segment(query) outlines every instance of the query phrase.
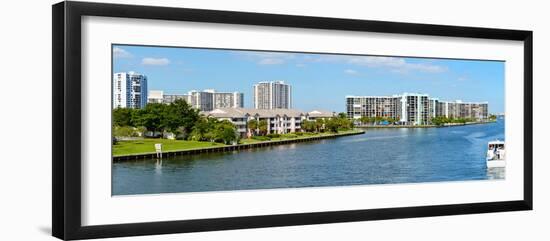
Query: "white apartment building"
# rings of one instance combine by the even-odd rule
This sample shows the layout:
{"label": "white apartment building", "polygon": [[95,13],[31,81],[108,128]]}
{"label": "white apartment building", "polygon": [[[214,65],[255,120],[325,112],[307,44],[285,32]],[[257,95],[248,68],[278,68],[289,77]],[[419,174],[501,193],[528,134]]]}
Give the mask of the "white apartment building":
{"label": "white apartment building", "polygon": [[148,97],[147,80],[147,76],[133,72],[121,72],[119,73],[113,73],[113,108],[136,108],[134,109],[144,108],[147,103]]}
{"label": "white apartment building", "polygon": [[193,107],[202,111],[210,111],[216,108],[242,108],[244,104],[244,97],[243,93],[235,92],[218,92],[213,89],[207,89],[202,91],[192,90],[185,94],[164,94],[163,91],[155,90],[151,90],[149,96],[149,103],[163,103],[167,104],[172,103],[176,100],[181,99],[185,100],[189,104]]}
{"label": "white apartment building", "polygon": [[401,115],[400,122],[410,125],[424,125],[429,124],[430,114],[429,108],[430,104],[429,96],[426,94],[408,93],[404,93],[401,97]]}
{"label": "white apartment building", "polygon": [[244,95],[243,93],[235,92],[215,92],[214,90],[213,95],[213,107],[214,109],[219,108],[243,108],[244,106]]}
{"label": "white apartment building", "polygon": [[187,95],[188,97],[187,102],[193,107],[200,110],[201,111],[208,111],[213,110],[214,105],[212,104],[214,103],[213,96],[213,91],[205,90],[206,91],[202,91],[190,90]]}
{"label": "white apartment building", "polygon": [[189,103],[189,95],[183,94],[163,94],[163,102],[161,103],[168,104],[172,103],[175,101],[179,99],[182,99]]}
{"label": "white apartment building", "polygon": [[147,103],[163,103],[164,101],[164,95],[163,91],[159,90],[151,90],[148,92],[148,96]]}
{"label": "white apartment building", "polygon": [[266,81],[264,82],[260,82],[254,85],[253,95],[254,107],[256,109],[292,109],[292,89],[290,85],[284,83],[284,81]]}
{"label": "white apartment building", "polygon": [[444,116],[448,118],[469,118],[479,120],[483,120],[489,118],[488,109],[488,102],[464,102],[460,100],[454,101],[440,101],[438,105],[439,109],[437,111],[440,116]]}
{"label": "white apartment building", "polygon": [[379,117],[392,118],[405,125],[423,125],[430,124],[430,119],[439,116],[444,116],[450,118],[470,118],[478,120],[486,120],[488,117],[488,102],[483,102],[441,101],[437,98],[430,98],[428,94],[408,93],[404,93],[399,95],[385,96],[346,96],[346,102],[347,114],[349,118],[356,119],[363,117]]}

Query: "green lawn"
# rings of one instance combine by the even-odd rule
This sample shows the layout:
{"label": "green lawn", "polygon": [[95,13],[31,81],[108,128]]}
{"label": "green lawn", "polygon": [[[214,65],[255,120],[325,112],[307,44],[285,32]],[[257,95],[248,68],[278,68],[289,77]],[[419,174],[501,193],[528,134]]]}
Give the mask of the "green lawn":
{"label": "green lawn", "polygon": [[217,146],[222,146],[225,144],[217,143],[194,141],[177,140],[161,139],[143,139],[141,140],[124,141],[120,141],[115,145],[113,145],[113,155],[116,156],[130,155],[134,154],[153,153],[155,152],[154,144],[158,143],[162,143],[163,151],[167,151],[184,150]]}
{"label": "green lawn", "polygon": [[[155,152],[154,144],[158,143],[162,143],[163,152],[194,149],[218,146],[224,146],[224,144],[218,143],[195,141],[178,140],[160,139],[140,139],[142,140],[120,141],[115,145],[113,145],[113,156],[120,156],[140,154],[151,153]],[[285,134],[267,141],[276,141],[294,139],[307,138],[321,136],[325,136],[336,135],[333,133],[305,133],[299,137],[294,134]],[[239,144],[247,144],[261,142],[261,140],[251,139],[241,139]],[[339,131],[338,134],[342,134],[356,132],[360,132],[357,130],[348,130],[346,131]]]}

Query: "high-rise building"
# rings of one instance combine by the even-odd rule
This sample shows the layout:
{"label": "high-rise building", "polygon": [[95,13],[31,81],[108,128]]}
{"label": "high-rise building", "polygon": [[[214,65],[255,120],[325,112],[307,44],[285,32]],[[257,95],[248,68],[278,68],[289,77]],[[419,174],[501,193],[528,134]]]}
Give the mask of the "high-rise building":
{"label": "high-rise building", "polygon": [[163,102],[161,103],[168,104],[172,103],[175,101],[179,99],[182,99],[189,103],[189,100],[190,96],[185,94],[164,94],[163,97]]}
{"label": "high-rise building", "polygon": [[436,98],[430,98],[427,94],[405,93],[400,95],[386,96],[346,96],[346,102],[347,114],[349,118],[356,119],[363,117],[378,117],[391,118],[402,124],[411,125],[423,125],[430,124],[431,118],[442,116],[450,118],[466,118],[478,120],[486,120],[488,117],[488,102],[483,102],[441,101]]}
{"label": "high-rise building", "polygon": [[400,121],[403,123],[406,123],[410,125],[423,125],[428,124],[430,116],[429,108],[430,104],[429,98],[427,94],[405,93],[401,97],[402,112]]}
{"label": "high-rise building", "polygon": [[148,98],[147,77],[144,75],[133,72],[122,72],[118,73],[114,73],[113,78],[113,108],[144,108],[147,103]]}
{"label": "high-rise building", "polygon": [[292,108],[292,93],[291,86],[283,82],[285,81],[271,81],[267,82],[260,82],[254,85],[254,92],[253,96],[254,100],[254,109],[288,109]]}
{"label": "high-rise building", "polygon": [[243,93],[235,92],[213,92],[213,97],[214,109],[219,108],[243,108],[244,106],[244,97]]}
{"label": "high-rise building", "polygon": [[440,102],[441,108],[441,115],[450,118],[461,118],[482,119],[487,119],[489,115],[488,114],[488,102],[464,102],[460,100],[455,101],[444,101]]}
{"label": "high-rise building", "polygon": [[155,90],[150,91],[149,103],[162,103],[169,104],[179,99],[185,100],[188,104],[197,109],[201,111],[210,111],[217,108],[243,108],[244,101],[244,97],[243,93],[235,92],[218,92],[212,89],[207,89],[202,91],[192,90],[185,94],[165,94],[161,91]]}
{"label": "high-rise building", "polygon": [[200,110],[201,111],[208,111],[213,110],[213,93],[208,91],[199,91],[193,90],[188,92],[188,103],[193,107]]}
{"label": "high-rise building", "polygon": [[401,110],[401,96],[396,95],[392,96],[346,96],[347,109],[347,113],[348,117],[357,119],[363,117],[381,117],[392,118],[396,120],[400,120],[402,115]]}
{"label": "high-rise building", "polygon": [[207,89],[203,91],[190,91],[188,94],[189,103],[194,107],[202,111],[210,111],[216,108],[242,108],[244,103],[244,97],[243,93],[235,92],[218,92],[213,89]]}

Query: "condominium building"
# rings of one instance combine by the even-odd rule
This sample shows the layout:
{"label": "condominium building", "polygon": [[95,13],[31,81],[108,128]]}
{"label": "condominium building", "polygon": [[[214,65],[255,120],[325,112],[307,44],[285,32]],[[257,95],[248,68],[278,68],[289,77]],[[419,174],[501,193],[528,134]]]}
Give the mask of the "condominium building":
{"label": "condominium building", "polygon": [[163,102],[161,103],[168,104],[172,103],[175,101],[179,99],[182,99],[189,103],[189,95],[185,94],[163,94]]}
{"label": "condominium building", "polygon": [[265,82],[260,82],[254,85],[253,95],[254,109],[292,109],[292,90],[290,85],[284,83],[284,81],[267,81]]}
{"label": "condominium building", "polygon": [[148,100],[147,77],[144,75],[133,72],[121,72],[119,73],[114,73],[113,78],[113,108],[136,108],[134,109],[144,108]]}
{"label": "condominium building", "polygon": [[151,90],[148,92],[148,96],[147,103],[163,103],[164,99],[163,101],[164,94],[163,91],[159,90]]}
{"label": "condominium building", "polygon": [[402,114],[401,111],[402,107],[401,102],[401,96],[396,95],[392,96],[347,96],[346,99],[347,113],[348,117],[357,119],[363,117],[383,117],[392,118],[397,120],[401,119]]}
{"label": "condominium building", "polygon": [[188,98],[187,102],[193,107],[200,110],[201,111],[208,111],[213,110],[214,102],[213,96],[213,92],[205,90],[206,91],[199,91],[193,90],[188,92]]}
{"label": "condominium building", "polygon": [[442,110],[439,110],[440,116],[444,116],[450,118],[469,118],[479,120],[488,119],[488,102],[464,102],[460,100],[455,101],[441,101],[439,105]]}
{"label": "condominium building", "polygon": [[235,92],[215,92],[214,90],[213,95],[213,107],[214,109],[219,108],[243,108],[244,106],[244,95],[243,93]]}
{"label": "condominium building", "polygon": [[450,118],[469,118],[477,120],[484,120],[488,118],[488,102],[483,102],[441,101],[437,98],[430,98],[428,94],[408,93],[404,93],[400,95],[386,96],[346,96],[346,106],[348,118],[357,119],[363,117],[377,117],[392,118],[401,124],[410,125],[423,125],[430,124],[431,117],[444,116]]}
{"label": "condominium building", "polygon": [[207,89],[202,91],[192,90],[185,94],[165,94],[161,91],[155,90],[150,91],[149,103],[163,103],[168,104],[180,99],[184,100],[193,107],[198,109],[202,111],[210,111],[216,108],[242,108],[244,103],[244,97],[243,93],[235,92],[218,92],[212,89]]}
{"label": "condominium building", "polygon": [[234,124],[237,128],[237,130],[243,137],[252,135],[247,127],[250,120],[265,121],[267,122],[267,133],[286,134],[284,133],[301,132],[301,124],[303,120],[311,120],[321,118],[331,118],[334,116],[334,112],[315,111],[309,112],[304,112],[293,109],[256,109],[234,108],[218,108],[211,111],[201,112],[206,116],[215,118],[219,120],[227,120]]}
{"label": "condominium building", "polygon": [[429,123],[430,115],[429,106],[430,108],[430,101],[428,95],[424,94],[414,94],[406,93],[401,96],[402,115],[401,115],[400,122],[409,125],[424,125]]}

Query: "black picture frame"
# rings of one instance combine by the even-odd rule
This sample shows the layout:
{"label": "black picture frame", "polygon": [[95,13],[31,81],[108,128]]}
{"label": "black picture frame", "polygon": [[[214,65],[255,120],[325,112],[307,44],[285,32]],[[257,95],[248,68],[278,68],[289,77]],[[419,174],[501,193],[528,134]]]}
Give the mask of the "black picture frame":
{"label": "black picture frame", "polygon": [[[52,146],[52,190],[52,235],[64,240],[192,232],[252,228],[390,219],[466,214],[526,210],[533,210],[532,171],[532,111],[533,31],[450,26],[316,17],[255,13],[175,8],[81,2],[61,2],[52,6],[53,25],[52,42],[52,89],[53,95]],[[336,30],[343,30],[433,36],[465,37],[472,38],[522,41],[524,45],[524,172],[523,199],[497,202],[471,203],[458,204],[358,210],[347,210],[324,212],[220,218],[155,222],[140,222],[125,224],[90,226],[82,226],[81,221],[81,88],[81,20],[82,16],[94,16],[220,23]]]}

